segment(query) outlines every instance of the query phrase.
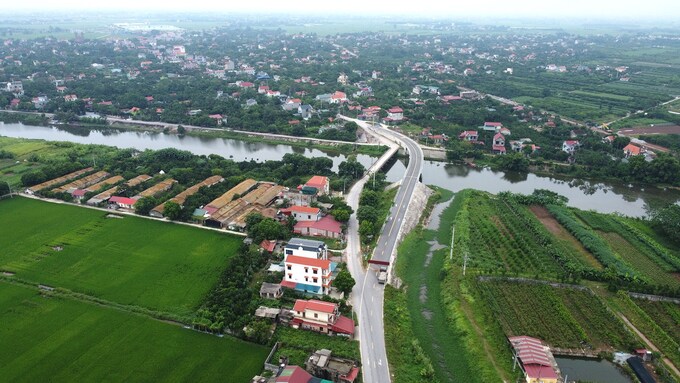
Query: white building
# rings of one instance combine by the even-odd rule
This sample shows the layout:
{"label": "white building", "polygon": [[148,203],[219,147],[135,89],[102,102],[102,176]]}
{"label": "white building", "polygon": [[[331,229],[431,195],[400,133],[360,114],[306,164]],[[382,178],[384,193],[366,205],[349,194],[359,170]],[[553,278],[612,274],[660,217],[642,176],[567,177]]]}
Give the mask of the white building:
{"label": "white building", "polygon": [[297,290],[320,295],[329,294],[333,278],[333,272],[337,264],[328,260],[326,245],[320,241],[308,240],[297,238],[292,238],[286,246],[284,251],[285,255],[284,264],[284,278],[280,285],[288,288],[292,288]]}

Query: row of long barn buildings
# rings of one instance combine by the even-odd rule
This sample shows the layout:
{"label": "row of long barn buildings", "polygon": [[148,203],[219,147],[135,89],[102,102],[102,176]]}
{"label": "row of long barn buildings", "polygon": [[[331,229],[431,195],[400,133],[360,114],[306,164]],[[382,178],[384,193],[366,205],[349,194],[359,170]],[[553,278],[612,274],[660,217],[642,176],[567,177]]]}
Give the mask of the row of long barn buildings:
{"label": "row of long barn buildings", "polygon": [[[339,238],[342,234],[341,225],[330,216],[324,216],[319,208],[307,206],[316,200],[316,195],[330,193],[328,177],[314,176],[305,185],[301,185],[295,190],[270,182],[259,182],[253,179],[244,180],[201,208],[192,212],[195,220],[207,226],[232,230],[244,230],[246,223],[246,217],[252,213],[258,213],[265,217],[276,219],[292,215],[298,222],[295,231],[304,235]],[[24,191],[30,195],[47,191],[70,194],[75,201],[94,206],[105,206],[121,209],[133,209],[137,201],[144,197],[155,197],[171,189],[178,182],[171,178],[161,180],[131,197],[120,195],[124,191],[151,180],[153,177],[143,174],[126,181],[122,176],[116,175],[112,176],[104,171],[96,171],[90,167],[73,172],[28,188]],[[166,202],[174,202],[183,208],[187,199],[198,192],[203,187],[211,187],[224,181],[224,177],[215,175],[191,186],[168,200],[161,203],[150,211],[149,215],[160,218],[164,218]],[[279,209],[279,205],[285,198],[293,205],[287,208]],[[85,195],[92,196],[84,202]],[[101,191],[93,196],[96,191]]]}

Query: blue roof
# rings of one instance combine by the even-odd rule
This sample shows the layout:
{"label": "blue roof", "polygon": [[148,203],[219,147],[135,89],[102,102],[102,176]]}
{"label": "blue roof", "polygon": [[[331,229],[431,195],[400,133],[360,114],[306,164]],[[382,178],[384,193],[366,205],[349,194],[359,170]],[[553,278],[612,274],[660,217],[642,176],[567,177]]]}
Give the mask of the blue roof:
{"label": "blue roof", "polygon": [[309,292],[316,293],[318,294],[321,287],[319,286],[312,285],[301,283],[297,283],[295,289],[297,290]]}

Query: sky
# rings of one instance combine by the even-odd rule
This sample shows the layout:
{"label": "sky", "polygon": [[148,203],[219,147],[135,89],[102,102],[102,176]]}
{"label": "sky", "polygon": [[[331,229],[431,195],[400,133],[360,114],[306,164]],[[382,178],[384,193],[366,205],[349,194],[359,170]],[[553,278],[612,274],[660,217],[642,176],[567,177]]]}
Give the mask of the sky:
{"label": "sky", "polygon": [[528,18],[544,17],[557,18],[626,19],[630,20],[641,19],[680,19],[680,1],[676,0],[485,0],[406,0],[381,1],[351,0],[334,1],[324,0],[260,0],[253,2],[238,0],[193,0],[189,1],[155,0],[115,0],[107,2],[94,2],[90,0],[43,0],[11,1],[3,0],[3,12],[10,11],[76,10],[103,11],[114,9],[134,10],[135,13],[142,10],[161,11],[207,11],[211,12],[284,13],[294,14],[305,13],[354,13],[367,16],[374,15],[393,15],[397,14],[439,17],[470,17],[481,18],[485,17]]}

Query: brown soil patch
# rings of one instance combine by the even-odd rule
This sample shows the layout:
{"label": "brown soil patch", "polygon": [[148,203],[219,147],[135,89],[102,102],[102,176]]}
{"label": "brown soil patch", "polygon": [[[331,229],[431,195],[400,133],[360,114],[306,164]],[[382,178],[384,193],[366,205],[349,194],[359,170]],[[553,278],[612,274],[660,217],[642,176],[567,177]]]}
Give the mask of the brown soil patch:
{"label": "brown soil patch", "polygon": [[546,228],[550,232],[556,236],[559,239],[567,242],[571,248],[575,250],[587,264],[597,269],[603,269],[603,267],[597,259],[589,252],[584,248],[582,244],[561,225],[550,213],[545,207],[538,205],[533,205],[529,207],[532,212]]}

